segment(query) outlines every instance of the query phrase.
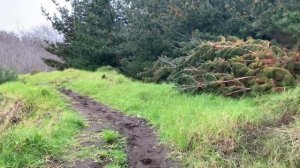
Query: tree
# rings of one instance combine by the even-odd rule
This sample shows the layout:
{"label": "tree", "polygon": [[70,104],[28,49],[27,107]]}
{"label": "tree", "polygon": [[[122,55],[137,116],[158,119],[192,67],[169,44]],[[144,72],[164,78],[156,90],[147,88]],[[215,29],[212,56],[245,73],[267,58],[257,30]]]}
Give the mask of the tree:
{"label": "tree", "polygon": [[110,0],[72,0],[70,10],[66,7],[62,7],[54,0],[53,0],[59,12],[59,17],[55,13],[53,17],[44,9],[42,10],[45,15],[52,22],[52,26],[64,36],[65,40],[61,43],[52,44],[48,50],[53,53],[63,58],[67,67],[81,68],[86,69],[93,70],[102,65],[112,65],[114,66],[118,64],[116,57],[118,57],[116,47],[119,43],[118,33],[117,35],[118,28],[115,11],[112,6]]}
{"label": "tree", "polygon": [[9,33],[4,31],[0,31],[0,69],[8,69],[13,70],[19,73],[28,73],[36,71],[49,71],[54,69],[44,64],[43,59],[50,59],[60,61],[60,59],[46,51],[45,51],[40,42],[36,40],[35,36],[31,32],[27,33],[23,32],[23,36],[24,34],[28,35],[31,34],[30,38],[28,36],[19,38],[17,34]]}
{"label": "tree", "polygon": [[65,7],[60,7],[56,2],[59,12],[59,16],[51,16],[44,10],[45,15],[52,21],[53,27],[65,36],[65,42],[54,44],[49,50],[53,53],[61,56],[65,61],[67,66],[71,67],[89,69],[95,69],[99,66],[104,65],[110,65],[119,67],[122,71],[132,76],[135,76],[146,67],[149,66],[162,55],[175,58],[181,56],[182,44],[192,45],[191,41],[213,39],[220,35],[228,36],[231,35],[245,39],[249,36],[276,41],[280,44],[288,45],[292,47],[297,45],[300,41],[299,30],[299,12],[300,4],[298,0],[245,0],[241,1],[223,0],[165,0],[163,1],[153,0],[71,0],[71,10]]}
{"label": "tree", "polygon": [[50,43],[63,42],[64,37],[60,34],[54,29],[51,26],[47,25],[43,25],[34,27],[29,31],[22,31],[19,33],[21,36],[23,41],[33,42],[39,44],[43,46],[48,45],[45,43]]}

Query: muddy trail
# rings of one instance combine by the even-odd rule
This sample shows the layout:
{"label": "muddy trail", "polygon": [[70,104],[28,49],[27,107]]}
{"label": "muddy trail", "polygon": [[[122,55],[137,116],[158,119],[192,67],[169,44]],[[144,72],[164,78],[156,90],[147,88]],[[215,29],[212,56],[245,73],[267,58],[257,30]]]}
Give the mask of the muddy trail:
{"label": "muddy trail", "polygon": [[[120,112],[112,109],[89,98],[78,94],[70,90],[64,89],[60,91],[67,96],[73,103],[73,108],[79,111],[86,118],[90,125],[84,130],[85,134],[90,134],[97,132],[101,132],[101,130],[109,128],[120,132],[122,136],[126,138],[127,144],[126,150],[127,152],[128,167],[133,168],[177,168],[181,167],[178,162],[174,161],[167,156],[170,151],[164,146],[159,143],[159,139],[155,133],[155,131],[145,120],[135,117],[127,116]],[[73,167],[104,167],[104,165],[97,164],[90,160],[84,161],[77,161]],[[88,143],[92,143],[95,145],[101,145],[101,143],[93,142],[86,142],[82,145],[92,145]]]}

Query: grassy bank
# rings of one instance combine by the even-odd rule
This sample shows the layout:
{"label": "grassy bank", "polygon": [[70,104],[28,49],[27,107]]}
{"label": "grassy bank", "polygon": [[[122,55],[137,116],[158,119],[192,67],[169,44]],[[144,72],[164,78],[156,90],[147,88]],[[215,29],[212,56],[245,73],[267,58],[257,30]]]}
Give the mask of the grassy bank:
{"label": "grassy bank", "polygon": [[252,98],[247,98],[239,100],[226,98],[208,94],[204,94],[196,96],[188,95],[179,93],[172,85],[166,84],[149,84],[133,81],[121,75],[115,71],[107,69],[102,69],[97,72],[89,72],[73,70],[67,70],[63,72],[55,72],[48,74],[43,73],[32,76],[28,76],[24,78],[26,82],[33,84],[38,84],[42,85],[48,83],[64,86],[91,97],[115,108],[123,111],[128,114],[139,116],[145,118],[158,128],[161,139],[171,145],[179,153],[187,167],[209,167],[213,166],[222,167],[297,167],[299,162],[299,143],[296,137],[299,136],[299,121],[297,117],[299,113],[299,97],[300,89],[295,89],[279,95],[269,95]]}
{"label": "grassy bank", "polygon": [[75,112],[70,109],[67,104],[57,91],[53,88],[48,86],[35,86],[26,84],[19,82],[12,82],[0,86],[1,99],[0,102],[0,111],[2,122],[0,122],[0,127],[2,131],[0,134],[0,167],[31,167],[52,166],[63,154],[66,148],[71,146],[73,143],[73,137],[84,125],[83,119]]}

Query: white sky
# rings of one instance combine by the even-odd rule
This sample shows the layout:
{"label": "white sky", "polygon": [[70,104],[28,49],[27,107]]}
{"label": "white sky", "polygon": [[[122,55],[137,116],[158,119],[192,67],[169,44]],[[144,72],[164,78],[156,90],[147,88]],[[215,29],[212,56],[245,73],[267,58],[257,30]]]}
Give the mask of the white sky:
{"label": "white sky", "polygon": [[[12,31],[17,32],[27,30],[38,25],[49,24],[41,12],[41,6],[45,7],[50,13],[56,12],[55,11],[55,7],[52,2],[51,0],[0,0],[0,30]],[[58,0],[56,1],[63,4],[64,0]]]}

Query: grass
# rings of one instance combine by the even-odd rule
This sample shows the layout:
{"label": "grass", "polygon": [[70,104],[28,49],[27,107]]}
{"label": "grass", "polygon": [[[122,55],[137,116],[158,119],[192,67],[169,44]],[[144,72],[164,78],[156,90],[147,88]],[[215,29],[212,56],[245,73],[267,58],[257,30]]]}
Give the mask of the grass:
{"label": "grass", "polygon": [[[37,86],[29,85],[19,82],[14,82],[0,85],[0,92],[3,98],[13,102],[15,101],[22,102],[22,107],[20,110],[20,118],[18,118],[17,122],[6,126],[6,130],[0,133],[0,167],[39,167],[47,165],[48,161],[59,159],[63,154],[63,150],[71,146],[73,142],[73,137],[83,126],[83,118],[69,108],[64,100],[56,90],[49,86]],[[15,103],[9,103],[10,108],[5,108],[3,111],[14,108]]]}
{"label": "grass", "polygon": [[[105,67],[97,72],[80,71],[71,69],[63,72],[40,73],[32,76],[28,75],[22,77],[22,80],[29,85],[45,86],[52,85],[64,86],[82,94],[84,94],[124,112],[129,115],[134,115],[147,119],[151,124],[157,128],[162,141],[174,149],[174,155],[182,160],[185,167],[296,167],[300,166],[299,146],[300,128],[299,112],[300,106],[300,88],[294,89],[282,94],[278,94],[259,96],[254,98],[234,99],[226,98],[209,94],[204,94],[195,96],[179,93],[171,84],[155,84],[143,83],[129,79],[115,71]],[[286,124],[278,122],[285,116],[289,116],[293,122]],[[101,78],[105,73],[105,79]]]}
{"label": "grass", "polygon": [[[77,146],[74,148],[68,151],[64,157],[64,160],[68,162],[67,167],[71,167],[76,161],[87,160],[92,160],[97,163],[102,167],[109,168],[127,168],[127,155],[125,151],[126,147],[126,142],[124,138],[122,138],[119,132],[111,130],[104,130],[100,133],[92,133],[90,132],[88,136],[81,135],[81,137],[77,139]],[[89,145],[82,145],[85,143],[96,143]]]}
{"label": "grass", "polygon": [[108,130],[104,130],[106,131],[103,131],[101,135],[103,139],[105,142],[110,144],[114,143],[119,140],[121,136],[120,136],[119,132]]}
{"label": "grass", "polygon": [[[107,144],[103,147],[107,149],[105,152],[106,159],[110,160],[110,163],[106,165],[105,164],[105,168],[123,168],[127,167],[127,155],[125,152],[125,145],[126,143],[124,139],[122,139],[120,133],[116,131],[108,130],[104,130],[101,134],[102,140]],[[102,157],[103,159],[103,154]]]}

